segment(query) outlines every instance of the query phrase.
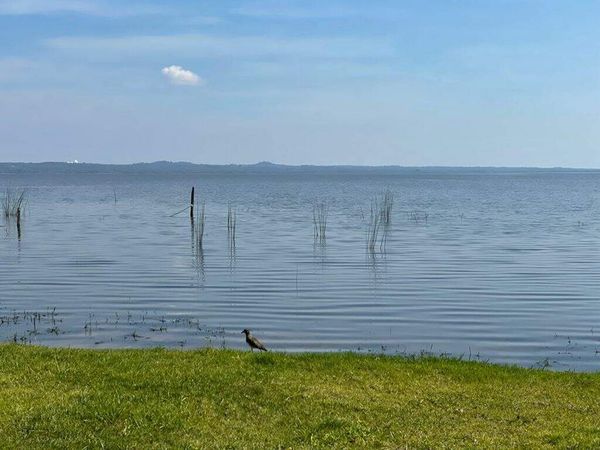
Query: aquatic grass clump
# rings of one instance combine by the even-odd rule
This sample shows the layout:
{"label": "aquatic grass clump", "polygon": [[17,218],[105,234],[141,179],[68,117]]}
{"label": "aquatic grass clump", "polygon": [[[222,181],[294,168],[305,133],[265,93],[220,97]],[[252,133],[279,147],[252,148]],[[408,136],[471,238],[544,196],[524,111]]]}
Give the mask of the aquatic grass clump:
{"label": "aquatic grass clump", "polygon": [[228,207],[227,225],[228,237],[228,241],[230,248],[235,248],[236,238],[237,214],[236,208],[232,208],[231,204],[229,204]]}
{"label": "aquatic grass clump", "polygon": [[369,221],[367,224],[367,250],[372,254],[375,252],[378,241],[379,243],[379,251],[385,252],[389,233],[391,228],[392,218],[392,213],[394,198],[393,193],[388,189],[380,198],[375,197],[371,202]]}
{"label": "aquatic grass clump", "polygon": [[205,203],[203,202],[201,207],[198,213],[197,211],[195,224],[193,224],[194,233],[196,250],[201,251],[203,247],[203,240],[205,229]]}
{"label": "aquatic grass clump", "polygon": [[195,267],[199,274],[202,274],[203,281],[205,274],[205,267],[204,256],[203,241],[206,223],[205,208],[205,204],[203,201],[201,208],[196,213],[196,221],[192,218],[191,222],[192,228],[192,250],[194,257],[194,261]]}
{"label": "aquatic grass clump", "polygon": [[384,193],[381,205],[380,213],[383,226],[380,248],[381,252],[385,252],[387,244],[388,236],[391,230],[392,218],[392,212],[394,201],[394,195],[389,189]]}
{"label": "aquatic grass clump", "polygon": [[26,201],[26,190],[22,189],[20,190],[16,190],[8,188],[5,192],[2,202],[2,212],[5,218],[16,217],[23,213],[23,211]]}
{"label": "aquatic grass clump", "polygon": [[370,253],[374,253],[379,234],[380,229],[382,220],[382,216],[380,208],[377,199],[373,199],[371,203],[369,221],[367,224],[367,249]]}
{"label": "aquatic grass clump", "polygon": [[326,235],[328,212],[328,205],[324,202],[318,202],[313,205],[313,214],[314,236],[315,243],[318,240],[322,244],[324,244],[326,240]]}
{"label": "aquatic grass clump", "polygon": [[382,221],[385,226],[390,226],[392,219],[392,212],[394,200],[394,196],[392,192],[388,188],[383,196],[380,213],[381,213],[381,217]]}
{"label": "aquatic grass clump", "polygon": [[16,227],[18,240],[21,240],[22,232],[21,219],[26,200],[26,189],[16,190],[7,188],[1,204],[3,214],[7,222],[12,219],[16,219]]}

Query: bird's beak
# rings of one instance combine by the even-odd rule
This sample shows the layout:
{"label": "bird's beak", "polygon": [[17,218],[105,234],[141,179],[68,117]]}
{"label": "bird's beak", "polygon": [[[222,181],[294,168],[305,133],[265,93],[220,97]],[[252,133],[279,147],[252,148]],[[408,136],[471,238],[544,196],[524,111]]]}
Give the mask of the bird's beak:
{"label": "bird's beak", "polygon": [[244,334],[244,331],[242,331],[241,334]]}

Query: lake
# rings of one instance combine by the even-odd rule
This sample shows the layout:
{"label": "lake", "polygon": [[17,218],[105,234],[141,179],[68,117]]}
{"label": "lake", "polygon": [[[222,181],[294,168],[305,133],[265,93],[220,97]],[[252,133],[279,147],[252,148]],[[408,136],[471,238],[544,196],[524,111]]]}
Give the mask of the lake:
{"label": "lake", "polygon": [[[0,164],[0,188],[27,189],[20,241],[13,221],[0,218],[0,339],[45,345],[100,348],[165,346],[188,349],[203,346],[245,348],[241,330],[248,327],[274,351],[351,351],[396,354],[428,353],[561,370],[598,370],[600,366],[600,171],[521,169],[398,168],[243,166],[199,166],[165,163],[125,166],[58,164]],[[379,228],[378,241],[371,250],[366,243],[372,205],[388,191],[394,195],[389,226]],[[200,251],[187,209],[192,185],[196,190],[196,209],[205,204],[205,230]],[[314,238],[313,207],[323,203],[327,210],[326,240]],[[236,212],[235,246],[227,234],[228,207]]]}

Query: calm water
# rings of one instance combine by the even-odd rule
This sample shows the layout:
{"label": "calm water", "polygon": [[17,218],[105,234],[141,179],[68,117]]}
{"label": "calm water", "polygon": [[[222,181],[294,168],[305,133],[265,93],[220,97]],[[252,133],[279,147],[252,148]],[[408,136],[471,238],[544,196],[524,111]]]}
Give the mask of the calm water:
{"label": "calm water", "polygon": [[[86,174],[80,166],[37,169],[40,173],[18,173],[7,165],[0,169],[0,187],[27,187],[28,200],[20,242],[13,224],[0,221],[0,338],[56,346],[99,347],[245,347],[240,330],[250,327],[273,351],[354,351],[400,353],[433,352],[527,366],[550,364],[554,369],[597,370],[600,366],[600,172],[477,170],[277,170],[250,172],[215,169],[202,174],[189,170],[159,171],[99,167]],[[385,249],[370,254],[366,249],[366,229],[371,199],[388,189],[395,194],[392,222]],[[194,247],[188,213],[171,216],[186,206],[191,186],[195,184],[198,198],[206,203],[206,229],[202,255]],[[329,210],[326,244],[313,241],[312,208],[315,201],[327,201]],[[226,223],[228,202],[237,209],[237,236],[235,250],[228,243]]]}

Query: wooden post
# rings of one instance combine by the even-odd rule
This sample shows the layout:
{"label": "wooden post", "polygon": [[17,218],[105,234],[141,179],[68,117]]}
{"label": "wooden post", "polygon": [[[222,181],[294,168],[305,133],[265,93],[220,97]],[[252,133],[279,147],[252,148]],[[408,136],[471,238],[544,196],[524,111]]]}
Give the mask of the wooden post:
{"label": "wooden post", "polygon": [[18,238],[20,241],[21,237],[21,229],[20,216],[21,218],[20,208],[17,208],[16,215],[16,222]]}
{"label": "wooden post", "polygon": [[195,189],[193,186],[191,191],[190,210],[190,218],[193,222],[194,216],[194,201]]}

